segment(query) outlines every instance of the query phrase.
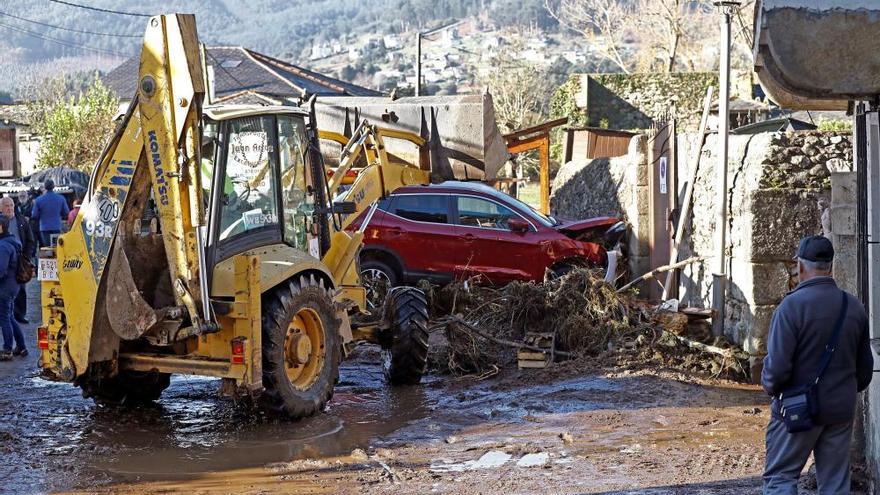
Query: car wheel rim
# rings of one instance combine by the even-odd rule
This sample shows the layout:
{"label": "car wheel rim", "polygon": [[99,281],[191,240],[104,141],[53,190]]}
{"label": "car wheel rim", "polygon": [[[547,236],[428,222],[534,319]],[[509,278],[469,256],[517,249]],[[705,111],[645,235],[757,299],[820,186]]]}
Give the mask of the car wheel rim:
{"label": "car wheel rim", "polygon": [[380,269],[374,268],[366,269],[361,272],[361,281],[367,292],[366,298],[369,309],[375,309],[381,307],[391,285],[391,281],[389,275]]}

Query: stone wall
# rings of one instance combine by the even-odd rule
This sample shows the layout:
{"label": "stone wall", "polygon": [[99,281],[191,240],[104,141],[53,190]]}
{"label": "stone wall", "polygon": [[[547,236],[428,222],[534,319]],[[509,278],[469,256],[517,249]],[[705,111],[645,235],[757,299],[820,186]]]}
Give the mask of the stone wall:
{"label": "stone wall", "polygon": [[647,243],[639,241],[648,237],[648,210],[647,139],[643,134],[631,138],[628,154],[621,157],[589,160],[580,159],[564,164],[557,174],[552,185],[551,204],[551,214],[562,218],[581,219],[602,216],[612,216],[624,219],[629,223],[631,231],[629,250],[630,273],[642,273],[648,270],[648,256]]}
{"label": "stone wall", "polygon": [[[696,131],[699,124],[707,86],[718,86],[718,74],[714,72],[709,73],[695,72],[691,73],[603,74],[587,74],[573,75],[569,81],[558,89],[551,103],[551,110],[554,117],[569,117],[571,125],[583,125],[616,129],[649,129],[654,119],[668,116],[677,118],[681,129]],[[733,76],[731,95],[751,100],[751,73]]]}
{"label": "stone wall", "polygon": [[[829,210],[832,176],[851,169],[852,149],[850,135],[816,132],[768,133],[747,136],[731,136],[728,167],[728,218],[727,271],[729,278],[725,323],[726,335],[753,354],[757,363],[766,351],[766,337],[773,311],[794,283],[792,258],[800,237],[809,234],[830,234],[830,225],[849,213],[843,207]],[[576,161],[565,164],[554,181],[550,207],[555,215],[572,218],[584,218],[601,215],[614,215],[624,217],[631,225],[631,272],[637,275],[650,270],[648,246],[648,165],[645,156],[646,137],[638,136],[632,139],[628,155],[619,158]],[[685,241],[679,257],[704,256],[706,261],[682,269],[678,296],[686,306],[711,307],[712,259],[714,255],[715,211],[717,196],[715,182],[717,135],[709,135],[703,147],[695,186],[691,219],[686,226]],[[681,198],[697,136],[685,134],[678,138],[678,174]]]}
{"label": "stone wall", "polygon": [[[729,276],[725,322],[726,335],[754,356],[756,364],[766,352],[766,338],[773,312],[780,301],[795,283],[792,258],[800,238],[809,234],[830,234],[826,225],[823,229],[823,214],[827,220],[830,201],[831,174],[851,168],[851,140],[848,135],[814,132],[731,136],[728,169],[728,216],[727,272]],[[714,255],[715,207],[716,135],[710,135],[702,151],[693,204],[694,214],[686,235],[687,242],[682,248],[682,258],[701,255],[709,261],[683,269],[680,281],[680,299],[690,306],[711,307],[711,260]],[[680,140],[681,148],[692,148],[696,137],[684,135]]]}

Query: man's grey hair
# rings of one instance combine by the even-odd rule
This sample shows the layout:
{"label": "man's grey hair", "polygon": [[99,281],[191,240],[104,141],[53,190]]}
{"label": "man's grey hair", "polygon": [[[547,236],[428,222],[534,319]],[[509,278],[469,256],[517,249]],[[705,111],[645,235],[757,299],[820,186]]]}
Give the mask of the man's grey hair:
{"label": "man's grey hair", "polygon": [[10,203],[11,202],[14,206],[14,201],[11,197],[7,196],[3,196],[5,197],[0,198],[0,204],[6,203]]}
{"label": "man's grey hair", "polygon": [[799,258],[800,263],[802,263],[807,270],[814,272],[831,272],[832,270],[833,262],[827,261],[813,261]]}

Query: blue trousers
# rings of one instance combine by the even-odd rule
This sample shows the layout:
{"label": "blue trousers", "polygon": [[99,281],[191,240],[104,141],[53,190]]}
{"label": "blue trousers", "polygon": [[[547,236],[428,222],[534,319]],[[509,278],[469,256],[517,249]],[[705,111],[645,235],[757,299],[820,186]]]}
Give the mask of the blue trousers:
{"label": "blue trousers", "polygon": [[766,466],[763,478],[763,495],[797,495],[797,482],[811,452],[814,454],[819,495],[848,495],[850,491],[850,445],[853,426],[852,422],[840,424],[816,426],[810,430],[797,433],[788,433],[782,420],[773,417],[770,421],[766,434]]}
{"label": "blue trousers", "polygon": [[[14,302],[18,293],[18,290],[8,294],[0,294],[0,330],[2,330],[3,340],[3,351],[12,351],[13,347],[13,341],[18,349],[26,349],[26,343],[22,331],[18,323],[14,317]],[[21,285],[17,288],[21,291]]]}
{"label": "blue trousers", "polygon": [[41,230],[39,233],[41,247],[50,247],[53,245],[51,241],[51,236],[54,234],[60,234],[60,230]]}

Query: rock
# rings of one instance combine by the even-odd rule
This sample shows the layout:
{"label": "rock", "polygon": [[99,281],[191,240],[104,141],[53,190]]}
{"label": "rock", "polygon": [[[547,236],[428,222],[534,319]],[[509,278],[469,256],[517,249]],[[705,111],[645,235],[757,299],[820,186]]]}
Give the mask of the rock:
{"label": "rock", "polygon": [[573,436],[569,433],[568,432],[564,432],[559,435],[559,437],[563,442],[564,444],[568,445],[573,444],[574,440]]}
{"label": "rock", "polygon": [[832,136],[829,140],[830,144],[836,145],[840,144],[844,141],[844,137],[837,135],[839,136]]}
{"label": "rock", "polygon": [[458,442],[459,440],[459,438],[457,436],[453,435],[446,437],[445,442],[448,444],[454,444]]}
{"label": "rock", "polygon": [[517,463],[517,467],[529,468],[530,467],[540,467],[546,465],[549,461],[549,454],[545,452],[539,453],[525,454]]}
{"label": "rock", "polygon": [[790,163],[795,166],[801,166],[807,159],[805,156],[801,155],[796,155],[789,158],[789,163]]}

